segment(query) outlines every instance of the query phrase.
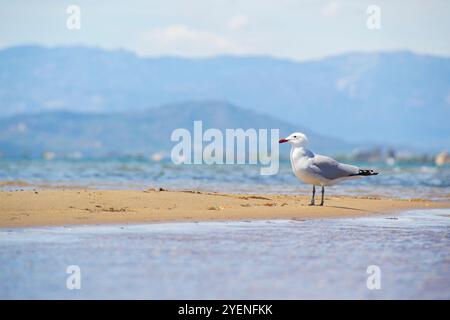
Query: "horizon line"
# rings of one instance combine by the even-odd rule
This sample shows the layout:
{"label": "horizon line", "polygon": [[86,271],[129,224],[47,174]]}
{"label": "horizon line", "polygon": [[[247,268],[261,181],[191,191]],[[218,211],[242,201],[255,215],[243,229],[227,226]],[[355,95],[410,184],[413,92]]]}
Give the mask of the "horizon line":
{"label": "horizon line", "polygon": [[228,53],[196,56],[175,54],[145,55],[140,54],[129,48],[121,47],[111,48],[93,45],[83,44],[55,45],[49,45],[29,42],[31,43],[26,43],[9,46],[0,46],[0,52],[14,49],[30,47],[31,48],[41,48],[49,50],[79,48],[102,51],[111,53],[116,52],[123,52],[134,56],[140,59],[168,59],[191,60],[211,60],[221,58],[250,59],[270,59],[289,62],[298,63],[315,62],[323,60],[336,58],[351,55],[391,54],[405,53],[420,56],[444,59],[450,59],[450,55],[421,52],[410,49],[401,49],[403,48],[388,50],[353,50],[345,52],[321,56],[314,58],[301,59],[285,56],[280,56],[268,53],[240,54]]}

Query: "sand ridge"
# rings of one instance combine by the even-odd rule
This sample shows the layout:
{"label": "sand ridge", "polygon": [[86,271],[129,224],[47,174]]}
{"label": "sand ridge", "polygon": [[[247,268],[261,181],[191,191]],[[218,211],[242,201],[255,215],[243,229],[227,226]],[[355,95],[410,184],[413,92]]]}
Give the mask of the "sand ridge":
{"label": "sand ridge", "polygon": [[396,212],[412,209],[429,208],[450,208],[450,202],[436,202],[418,199],[412,200],[397,200],[372,197],[327,196],[324,207],[308,206],[309,197],[277,194],[264,195],[248,194],[233,194],[193,191],[169,191],[162,189],[136,190],[101,190],[79,189],[49,189],[46,190],[0,191],[0,227],[22,227],[90,224],[129,224],[177,221],[236,220],[269,219],[303,219],[349,217]]}

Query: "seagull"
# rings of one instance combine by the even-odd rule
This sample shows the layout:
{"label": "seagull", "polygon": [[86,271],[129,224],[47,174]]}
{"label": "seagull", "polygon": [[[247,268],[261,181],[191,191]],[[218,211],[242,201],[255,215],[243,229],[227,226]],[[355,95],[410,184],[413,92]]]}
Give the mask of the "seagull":
{"label": "seagull", "polygon": [[316,186],[321,186],[321,201],[320,206],[324,205],[324,198],[325,186],[333,185],[344,180],[366,176],[376,175],[379,173],[372,170],[362,169],[352,165],[340,163],[329,157],[315,154],[311,151],[305,148],[308,140],[305,134],[298,132],[294,132],[286,138],[280,139],[279,143],[291,143],[290,159],[293,172],[297,178],[307,184],[313,185],[311,201],[309,205],[315,205],[315,198]]}

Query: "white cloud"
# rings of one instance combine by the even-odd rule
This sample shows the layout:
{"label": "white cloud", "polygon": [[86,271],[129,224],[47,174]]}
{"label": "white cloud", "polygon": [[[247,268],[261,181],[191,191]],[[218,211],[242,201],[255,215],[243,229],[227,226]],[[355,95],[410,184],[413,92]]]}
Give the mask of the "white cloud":
{"label": "white cloud", "polygon": [[247,26],[249,21],[247,16],[245,15],[239,14],[234,16],[228,21],[227,26],[228,28],[232,30],[239,30]]}
{"label": "white cloud", "polygon": [[155,28],[145,33],[141,39],[142,45],[141,54],[169,54],[191,56],[204,56],[228,53],[243,53],[243,49],[224,36],[208,31],[193,29],[183,25],[172,25],[165,28]]}
{"label": "white cloud", "polygon": [[340,6],[340,4],[339,3],[335,1],[332,1],[323,6],[321,10],[322,15],[326,16],[327,17],[335,17],[338,13]]}

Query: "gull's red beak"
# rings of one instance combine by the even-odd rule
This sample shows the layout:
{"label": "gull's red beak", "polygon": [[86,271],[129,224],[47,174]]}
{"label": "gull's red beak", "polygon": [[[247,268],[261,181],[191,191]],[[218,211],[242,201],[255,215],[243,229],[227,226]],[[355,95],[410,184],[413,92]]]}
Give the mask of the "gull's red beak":
{"label": "gull's red beak", "polygon": [[283,143],[288,142],[288,140],[284,138],[283,138],[279,140],[279,143]]}

